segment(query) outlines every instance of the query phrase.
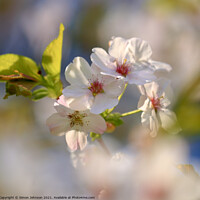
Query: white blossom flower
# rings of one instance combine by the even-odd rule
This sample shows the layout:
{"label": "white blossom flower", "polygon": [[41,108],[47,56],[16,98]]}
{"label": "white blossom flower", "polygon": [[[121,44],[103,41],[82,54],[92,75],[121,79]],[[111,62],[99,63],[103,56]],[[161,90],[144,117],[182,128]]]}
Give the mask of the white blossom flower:
{"label": "white blossom flower", "polygon": [[151,58],[152,54],[152,50],[150,45],[145,41],[139,38],[132,38],[129,40],[131,45],[130,46],[130,50],[132,54],[134,57],[135,64],[141,66],[145,67],[145,66],[150,68],[154,71],[160,70],[164,70],[168,72],[172,70],[171,66],[168,64],[161,62],[152,60]]}
{"label": "white blossom flower", "polygon": [[88,111],[89,110],[81,111],[72,110],[67,107],[66,100],[67,98],[62,95],[58,100],[58,101],[54,103],[54,106],[57,112],[53,114],[48,118],[46,123],[50,130],[52,134],[60,136],[65,135],[66,139],[66,141],[71,151],[76,151],[79,147],[82,151],[84,149],[87,143],[87,133],[89,132],[93,132],[101,134],[105,131],[107,127],[106,124],[105,120],[99,115],[93,114]]}
{"label": "white blossom flower", "polygon": [[142,110],[143,112],[141,115],[141,120],[142,124],[150,130],[151,137],[152,136],[156,136],[157,133],[160,127],[161,127],[167,131],[170,132],[176,133],[180,131],[179,127],[173,125],[177,124],[177,119],[175,113],[171,111],[167,108],[169,106],[170,102],[167,98],[165,90],[166,90],[169,85],[169,81],[165,79],[159,79],[158,81],[150,83],[145,84],[145,85],[140,87],[141,92],[142,94],[138,103],[138,109]]}
{"label": "white blossom flower", "polygon": [[107,53],[104,49],[100,48],[94,48],[91,57],[92,62],[94,63],[103,71],[102,74],[104,74],[116,77],[122,79],[130,84],[134,84],[141,85],[152,81],[156,79],[153,73],[157,70],[162,69],[169,71],[172,69],[169,65],[159,62],[154,61],[150,60],[152,52],[150,45],[145,41],[138,38],[132,38],[127,40],[120,37],[116,37],[110,41],[110,46]]}
{"label": "white blossom flower", "polygon": [[86,60],[80,57],[76,57],[73,61],[74,62],[68,65],[65,72],[66,79],[71,85],[66,87],[63,91],[64,96],[67,97],[66,102],[71,109],[80,110],[80,111],[88,109],[94,114],[98,114],[108,109],[112,108],[118,104],[118,97],[122,92],[124,85],[123,81],[117,80],[113,77],[107,76],[100,74],[100,70],[94,64],[90,67]]}

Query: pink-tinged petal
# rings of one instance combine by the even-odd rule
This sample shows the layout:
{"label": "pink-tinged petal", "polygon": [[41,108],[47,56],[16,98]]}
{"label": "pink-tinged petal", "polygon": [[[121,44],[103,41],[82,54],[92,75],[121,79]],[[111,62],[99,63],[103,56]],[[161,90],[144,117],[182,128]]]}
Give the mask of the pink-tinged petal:
{"label": "pink-tinged petal", "polygon": [[135,62],[145,61],[149,60],[152,54],[152,51],[150,45],[145,41],[141,39],[137,38],[133,38],[131,39],[130,40],[130,51],[131,51],[133,56],[135,60]]}
{"label": "pink-tinged petal", "polygon": [[107,126],[105,120],[99,115],[94,114],[90,113],[88,116],[83,118],[85,132],[93,132],[101,134],[104,133],[107,128]]}
{"label": "pink-tinged petal", "polygon": [[87,94],[89,95],[84,95],[79,97],[71,98],[67,98],[67,101],[66,101],[68,105],[69,108],[73,110],[82,111],[88,109],[90,109],[93,103],[94,99],[95,98],[91,95],[93,94]]}
{"label": "pink-tinged petal", "polygon": [[65,134],[65,136],[66,142],[68,146],[72,152],[76,151],[78,148],[78,135],[79,131],[73,130],[69,131]]}
{"label": "pink-tinged petal", "polygon": [[175,134],[181,131],[181,129],[179,125],[178,124],[177,119],[175,113],[167,109],[162,109],[158,111],[158,115],[159,115],[161,121],[161,125],[163,128],[164,129],[169,132]]}
{"label": "pink-tinged petal", "polygon": [[61,95],[57,101],[57,103],[62,105],[66,107],[67,107],[66,101],[66,97],[63,95]]}
{"label": "pink-tinged petal", "polygon": [[71,85],[66,87],[63,89],[63,95],[66,97],[78,97],[82,96],[86,94],[88,94],[89,91],[87,87],[83,88],[79,87],[75,85]]}
{"label": "pink-tinged petal", "polygon": [[86,147],[87,143],[87,134],[84,132],[79,131],[78,134],[78,143],[80,150],[82,150]]}
{"label": "pink-tinged petal", "polygon": [[117,96],[115,97],[110,97],[103,93],[104,94],[100,94],[96,95],[95,99],[90,111],[92,112],[90,113],[98,114],[103,112],[107,109],[108,109],[112,108],[118,104],[118,100]]}
{"label": "pink-tinged petal", "polygon": [[61,95],[57,101],[57,102],[54,103],[54,107],[59,114],[64,117],[68,115],[68,114],[72,112],[72,111],[69,107],[67,100],[67,98],[63,95]]}
{"label": "pink-tinged petal", "polygon": [[68,108],[56,102],[54,103],[54,107],[59,114],[60,116],[65,117],[71,112],[71,109]]}
{"label": "pink-tinged petal", "polygon": [[65,77],[66,79],[70,84],[82,86],[82,85],[89,86],[89,82],[88,80],[92,78],[92,73],[91,68],[85,59],[80,57],[76,57],[73,61],[73,63],[70,63],[66,68],[65,73]]}
{"label": "pink-tinged petal", "polygon": [[104,86],[103,88],[106,95],[108,95],[108,96],[117,98],[123,91],[125,84],[123,80],[115,79],[113,80],[112,76],[111,78],[110,76],[111,81],[112,79],[113,81],[105,85]]}
{"label": "pink-tinged petal", "polygon": [[127,77],[126,77],[130,85],[131,84],[142,85],[146,83],[150,82],[156,79],[156,77],[153,73],[153,71],[146,69],[138,71],[134,71],[127,75]]}
{"label": "pink-tinged petal", "polygon": [[144,111],[149,110],[147,109],[151,108],[151,103],[148,97],[144,95],[141,95],[139,100],[138,103],[138,109]]}
{"label": "pink-tinged petal", "polygon": [[172,70],[172,67],[168,64],[156,61],[150,60],[149,62],[153,67],[156,71],[159,70],[161,70],[169,72]]}
{"label": "pink-tinged petal", "polygon": [[46,124],[49,128],[51,133],[55,135],[61,136],[65,134],[65,132],[69,130],[70,129],[69,120],[67,120],[67,118],[61,116],[57,113],[56,113],[52,115],[47,119]]}

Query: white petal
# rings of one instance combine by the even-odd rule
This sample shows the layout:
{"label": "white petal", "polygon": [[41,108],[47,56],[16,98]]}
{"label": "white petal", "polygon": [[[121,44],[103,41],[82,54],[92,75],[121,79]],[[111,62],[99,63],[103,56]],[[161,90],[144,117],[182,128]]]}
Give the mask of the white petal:
{"label": "white petal", "polygon": [[158,120],[154,109],[150,109],[145,111],[141,114],[141,119],[142,125],[150,130],[150,135],[153,137],[155,137],[157,134],[159,127],[159,122]]}
{"label": "white petal", "polygon": [[101,74],[106,76],[110,76],[114,78],[120,79],[125,81],[127,79],[125,77],[118,73],[114,71],[110,72],[101,72]]}
{"label": "white petal", "polygon": [[89,91],[87,87],[83,88],[79,88],[81,87],[74,85],[70,85],[72,86],[68,86],[63,89],[63,93],[65,97],[79,97],[84,95],[88,93],[89,93]]}
{"label": "white petal", "polygon": [[146,93],[146,95],[150,98],[156,97],[159,98],[160,96],[158,94],[159,86],[157,82],[155,80],[154,82],[148,83],[147,83],[144,85]]}
{"label": "white petal", "polygon": [[110,97],[104,94],[100,94],[96,95],[96,96],[94,100],[94,102],[91,108],[91,113],[98,114],[103,112],[107,109],[108,109],[112,108],[118,104],[118,99],[117,97],[113,98],[115,97]]}
{"label": "white petal", "polygon": [[131,46],[130,44],[130,49],[135,59],[135,62],[144,61],[148,61],[146,60],[150,59],[151,55],[152,55],[152,51],[150,45],[145,41],[141,39],[137,38],[134,38],[130,39]]}
{"label": "white petal", "polygon": [[87,143],[87,134],[84,132],[79,131],[78,134],[78,143],[80,150],[82,150],[86,147]]}
{"label": "white petal", "polygon": [[175,113],[167,109],[162,109],[158,111],[158,114],[160,118],[162,126],[166,131],[170,132],[175,134],[181,131],[181,129],[178,124],[177,121],[177,119]]}
{"label": "white petal", "polygon": [[105,120],[99,115],[94,114],[90,113],[88,116],[83,118],[84,126],[86,132],[93,132],[101,134],[106,130],[107,126]]}
{"label": "white petal", "polygon": [[166,98],[165,97],[160,99],[160,103],[162,108],[165,108],[170,105],[170,101]]}
{"label": "white petal", "polygon": [[156,77],[153,73],[153,71],[145,69],[144,70],[136,71],[134,71],[127,75],[127,79],[130,85],[131,84],[142,85],[146,83],[150,82],[156,79]]}
{"label": "white petal", "polygon": [[110,41],[111,44],[108,51],[111,56],[117,59],[118,63],[123,64],[125,58],[126,59],[128,60],[126,61],[130,61],[130,55],[129,55],[130,53],[128,47],[128,40],[125,39],[120,37],[117,37]]}
{"label": "white petal", "polygon": [[164,78],[161,78],[156,81],[149,83],[145,84],[144,86],[146,90],[147,95],[150,97],[159,97],[164,96],[164,92],[165,90],[168,86],[170,82],[169,80]]}
{"label": "white petal", "polygon": [[47,119],[46,124],[49,128],[51,133],[55,135],[61,136],[65,134],[65,132],[69,130],[70,128],[69,123],[69,119],[68,121],[66,117],[63,117],[61,116],[57,113],[56,113],[52,115]]}
{"label": "white petal", "polygon": [[138,89],[142,96],[143,95],[147,95],[146,92],[144,85],[137,85]]}
{"label": "white petal", "polygon": [[143,95],[141,95],[138,103],[138,109],[144,111],[149,110],[147,109],[152,108],[150,107],[151,105],[149,98]]}
{"label": "white petal", "polygon": [[113,71],[114,69],[115,71],[115,66],[113,62],[114,62],[114,60],[111,56],[110,57],[104,49],[100,48],[93,48],[92,51],[95,52],[91,54],[91,59],[93,63],[104,71],[109,72]]}
{"label": "white petal", "polygon": [[150,108],[149,110],[143,111],[141,115],[141,121],[142,125],[150,129],[150,118],[152,110]]}
{"label": "white petal", "polygon": [[[93,62],[91,66],[93,73],[94,76],[93,80],[97,80],[97,79],[105,85],[106,85],[116,80],[114,77],[106,75],[104,75],[101,73],[102,71],[101,69],[97,67]],[[112,73],[113,75],[113,72]]]}
{"label": "white petal", "polygon": [[94,63],[92,63],[91,66],[92,72],[95,76],[95,77],[100,74],[101,76],[100,72],[101,73],[102,70]]}
{"label": "white petal", "polygon": [[92,78],[92,75],[91,68],[85,59],[80,57],[76,57],[73,61],[73,63],[70,63],[66,68],[65,73],[65,77],[67,81],[71,84],[78,85],[84,85],[89,86],[89,84],[88,80]]}
{"label": "white petal", "polygon": [[153,66],[155,70],[163,70],[169,72],[172,70],[172,67],[168,64],[156,61],[150,60],[149,63]]}
{"label": "white petal", "polygon": [[154,137],[157,135],[160,125],[159,121],[158,120],[157,116],[154,109],[153,109],[151,113],[150,120],[150,132],[151,130],[150,134],[153,138]]}
{"label": "white petal", "polygon": [[[113,79],[115,80],[105,85],[104,86],[103,88],[105,93],[107,93],[105,94],[111,97],[115,97],[117,98],[123,91],[125,85],[124,81],[117,79],[119,80],[115,79]],[[112,79],[114,78],[110,77],[111,80],[114,80]]]}
{"label": "white petal", "polygon": [[89,95],[85,95],[78,97],[67,98],[66,104],[67,103],[69,108],[73,110],[82,111],[88,109],[90,109],[93,103],[94,99],[94,97],[92,95],[88,94]]}
{"label": "white petal", "polygon": [[78,146],[78,131],[74,130],[70,130],[72,131],[68,131],[65,136],[66,140],[66,142],[72,152],[77,150]]}

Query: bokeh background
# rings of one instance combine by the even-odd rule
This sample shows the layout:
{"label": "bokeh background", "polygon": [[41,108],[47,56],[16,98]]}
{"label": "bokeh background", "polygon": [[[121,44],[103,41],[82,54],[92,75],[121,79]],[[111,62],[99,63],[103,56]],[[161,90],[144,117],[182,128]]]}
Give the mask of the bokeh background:
{"label": "bokeh background", "polygon": [[[72,61],[75,56],[81,56],[89,61],[92,47],[102,47],[107,49],[109,39],[113,36],[119,36],[127,38],[134,37],[139,37],[149,42],[153,50],[153,59],[168,63],[174,68],[170,74],[161,74],[172,80],[174,95],[171,108],[176,112],[179,122],[183,130],[180,135],[185,138],[189,145],[190,153],[189,162],[195,165],[200,158],[200,0],[108,0],[16,0],[0,0],[0,54],[14,53],[30,57],[38,63],[41,63],[42,54],[46,46],[57,36],[60,22],[64,24],[66,29],[64,33],[62,68],[62,78],[63,86],[67,85],[64,74],[65,67]],[[57,137],[50,134],[45,124],[46,119],[54,112],[53,100],[46,98],[34,103],[29,98],[11,96],[6,100],[2,100],[5,93],[5,85],[0,82],[0,194],[27,195],[59,195],[88,194],[87,190],[82,186],[71,164],[70,155],[66,146],[64,137]],[[125,123],[112,134],[105,134],[105,141],[115,141],[115,145],[110,147],[112,151],[123,150],[126,146],[130,133],[137,134],[136,128],[140,123],[140,113],[126,118]],[[129,86],[117,109],[120,113],[136,109],[139,96],[136,86]]]}

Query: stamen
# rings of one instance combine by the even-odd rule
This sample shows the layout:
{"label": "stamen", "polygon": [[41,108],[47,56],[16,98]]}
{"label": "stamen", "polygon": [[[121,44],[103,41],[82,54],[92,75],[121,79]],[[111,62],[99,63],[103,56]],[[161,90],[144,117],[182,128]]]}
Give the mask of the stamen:
{"label": "stamen", "polygon": [[68,115],[68,117],[70,120],[70,126],[71,128],[75,126],[76,125],[83,126],[84,125],[83,122],[83,118],[87,116],[87,114],[86,113],[80,114],[80,112],[79,111],[75,111],[75,112]]}
{"label": "stamen", "polygon": [[117,72],[123,76],[126,77],[130,71],[130,67],[129,66],[126,62],[127,62],[127,59],[124,59],[123,64],[120,65],[118,62],[117,65],[116,72]]}
{"label": "stamen", "polygon": [[101,93],[103,93],[104,92],[103,87],[103,83],[98,81],[97,79],[96,81],[92,82],[89,88],[88,88],[92,93],[94,97],[98,94]]}
{"label": "stamen", "polygon": [[161,108],[160,99],[161,98],[152,97],[154,98],[150,98],[151,102],[153,107],[156,111]]}

